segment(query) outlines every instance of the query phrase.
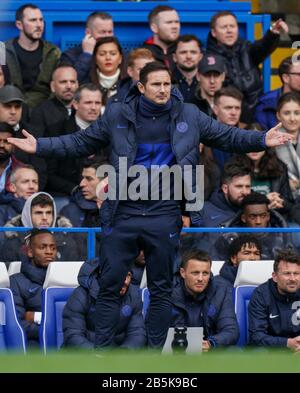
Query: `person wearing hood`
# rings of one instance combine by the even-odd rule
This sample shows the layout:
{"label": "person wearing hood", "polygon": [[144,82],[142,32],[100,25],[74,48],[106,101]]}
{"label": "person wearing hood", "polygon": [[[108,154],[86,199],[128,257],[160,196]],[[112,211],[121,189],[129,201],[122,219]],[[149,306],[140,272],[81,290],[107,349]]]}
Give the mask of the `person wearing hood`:
{"label": "person wearing hood", "polygon": [[234,308],[231,289],[227,286],[215,281],[211,272],[211,267],[212,261],[210,256],[205,252],[201,250],[192,250],[183,255],[180,271],[180,277],[177,278],[173,291],[171,302],[172,302],[172,321],[171,326],[178,327],[203,327],[204,333],[204,339],[202,345],[202,350],[206,352],[213,348],[232,345],[236,344],[239,337],[239,331]]}
{"label": "person wearing hood", "polygon": [[215,277],[216,280],[220,280],[225,283],[233,287],[236,277],[239,265],[241,261],[261,261],[262,248],[261,244],[258,238],[252,235],[246,235],[241,235],[234,239],[230,244],[228,248],[228,258],[223,265],[220,270],[219,275]]}
{"label": "person wearing hood", "polygon": [[[44,192],[38,192],[30,196],[25,203],[21,214],[15,217],[6,223],[5,228],[12,228],[16,227],[39,228],[64,227],[68,228],[72,227],[71,222],[65,217],[61,216],[57,216],[55,201],[50,195]],[[8,262],[21,260],[22,256],[24,253],[24,240],[26,236],[26,232],[6,231],[4,240],[1,251],[1,257],[4,262]],[[55,235],[58,251],[57,260],[78,260],[77,245],[71,233],[57,232]]]}
{"label": "person wearing hood", "polygon": [[207,53],[211,53],[219,55],[223,57],[226,65],[226,76],[225,85],[233,85],[243,93],[245,100],[244,100],[242,120],[246,122],[254,121],[254,109],[258,102],[259,97],[263,94],[263,87],[259,65],[278,47],[280,39],[280,31],[288,33],[288,27],[286,23],[280,19],[273,23],[272,27],[267,31],[263,38],[252,43],[239,37],[239,32],[238,21],[236,15],[229,11],[220,11],[212,16],[210,24],[211,30],[208,36],[207,45]]}
{"label": "person wearing hood", "polygon": [[[93,349],[95,341],[95,329],[98,317],[96,314],[96,303],[99,290],[98,276],[101,274],[100,267],[101,269],[99,258],[83,263],[78,276],[79,285],[70,296],[63,311],[63,323],[64,347],[73,347],[85,349]],[[132,272],[128,271],[122,287],[120,291],[121,305],[119,319],[113,341],[112,346],[129,349],[139,348],[145,346],[146,342],[146,335],[142,310],[142,302],[138,287],[131,285]]]}
{"label": "person wearing hood", "polygon": [[[40,156],[57,158],[88,156],[98,152],[104,147],[109,147],[110,172],[115,182],[109,180],[110,196],[101,204],[100,217],[102,230],[101,235],[100,259],[104,262],[100,282],[100,288],[96,305],[97,314],[95,347],[101,350],[108,347],[112,344],[119,318],[121,301],[120,292],[131,263],[142,247],[144,251],[147,271],[147,282],[150,293],[150,304],[146,319],[146,325],[149,348],[162,348],[167,335],[171,317],[171,300],[174,261],[178,253],[180,234],[182,223],[182,193],[174,186],[185,184],[192,224],[198,216],[202,198],[198,195],[195,202],[196,189],[202,188],[196,185],[196,176],[186,176],[186,165],[195,173],[200,158],[199,143],[226,150],[243,152],[264,150],[268,146],[281,145],[290,139],[289,135],[278,132],[279,125],[265,133],[246,131],[219,123],[203,113],[195,105],[183,103],[181,94],[171,86],[171,76],[167,67],[158,62],[150,62],[140,72],[140,80],[122,103],[111,103],[102,117],[84,131],[53,138],[35,138],[24,130],[25,139],[9,138],[9,142],[26,152]],[[159,168],[168,170],[181,170],[183,175],[178,183],[174,181],[174,176],[167,174],[170,182],[166,190],[170,196],[165,199],[162,194],[163,188],[162,175],[152,181],[151,173]],[[141,173],[146,186],[136,188]]]}
{"label": "person wearing hood", "polygon": [[275,258],[272,276],[268,281],[262,284],[255,289],[250,300],[248,308],[249,334],[249,338],[250,344],[257,346],[284,348],[288,348],[294,352],[300,352],[300,307],[300,255],[291,250],[283,249],[278,252]]}
{"label": "person wearing hood", "polygon": [[0,226],[3,226],[9,221],[21,213],[24,206],[26,200],[35,193],[39,191],[39,179],[38,174],[33,167],[23,164],[14,168],[9,177],[8,182],[8,191],[5,190],[0,193]]}
{"label": "person wearing hood", "polygon": [[[259,193],[253,192],[245,197],[241,205],[242,211],[236,215],[233,219],[228,221],[225,226],[234,228],[238,227],[263,228],[261,233],[252,234],[259,239],[262,245],[262,259],[273,259],[277,250],[286,247],[293,247],[291,237],[289,233],[270,233],[262,231],[265,228],[286,228],[287,224],[284,218],[276,211],[269,208],[270,202],[266,196]],[[224,258],[230,242],[239,235],[236,233],[224,233],[217,241],[215,245],[216,253],[217,251],[216,259]]]}
{"label": "person wearing hood", "polygon": [[27,337],[28,344],[37,346],[39,342],[39,331],[42,314],[42,299],[41,295],[48,265],[52,262],[57,259],[57,250],[55,238],[51,232],[46,229],[38,229],[34,228],[30,233],[26,240],[27,244],[27,249],[26,254],[22,258],[21,269],[20,273],[13,274],[10,278],[10,288],[12,291],[16,308],[17,316]]}

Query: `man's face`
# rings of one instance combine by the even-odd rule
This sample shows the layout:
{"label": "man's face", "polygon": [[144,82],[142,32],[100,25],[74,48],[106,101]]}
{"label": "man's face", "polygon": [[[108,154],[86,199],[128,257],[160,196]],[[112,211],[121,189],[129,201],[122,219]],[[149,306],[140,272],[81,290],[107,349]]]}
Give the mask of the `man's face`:
{"label": "man's face", "polygon": [[66,104],[70,103],[73,99],[75,92],[78,88],[77,73],[75,69],[71,67],[64,67],[62,68],[58,68],[55,72],[53,76],[53,80],[51,82],[51,90],[55,95],[59,99]]}
{"label": "man's face", "polygon": [[180,22],[178,14],[174,9],[169,11],[164,11],[159,13],[155,19],[154,23],[151,24],[151,29],[154,33],[158,35],[159,39],[166,44],[169,44],[175,41],[178,37],[180,33]]}
{"label": "man's face", "polygon": [[279,263],[277,272],[273,272],[272,275],[273,281],[277,283],[277,287],[280,294],[289,294],[297,292],[300,288],[300,266],[295,263],[291,263],[281,260]]}
{"label": "man's face", "polygon": [[154,61],[154,58],[151,59],[147,58],[139,58],[135,59],[132,66],[128,66],[127,71],[128,75],[132,78],[133,81],[138,81],[139,79],[141,69],[147,64]]}
{"label": "man's face", "polygon": [[217,19],[215,23],[215,27],[211,30],[212,35],[218,42],[219,43],[229,46],[233,46],[237,40],[238,38],[239,31],[238,29],[238,25],[236,20],[233,16],[229,15],[225,16],[222,16]]}
{"label": "man's face", "polygon": [[83,195],[86,200],[92,200],[96,201],[97,200],[96,189],[97,191],[97,186],[100,182],[100,180],[96,175],[96,171],[95,169],[91,167],[92,168],[84,168],[82,172],[82,179],[80,183],[81,190]]}
{"label": "man's face", "polygon": [[120,295],[123,296],[125,295],[128,289],[131,282],[132,277],[132,273],[130,272],[129,271],[126,277],[123,285],[120,291]]}
{"label": "man's face", "polygon": [[28,168],[19,168],[15,173],[15,182],[10,184],[10,190],[14,195],[15,197],[19,198],[23,198],[26,200],[32,195],[37,192],[39,188],[39,184],[38,175],[36,171]]}
{"label": "man's face", "polygon": [[244,208],[244,211],[241,217],[242,222],[248,227],[268,227],[270,219],[270,214],[268,208],[268,206],[263,204],[259,204],[255,205],[256,204],[252,205],[249,205]]}
{"label": "man's face", "polygon": [[241,114],[241,101],[235,98],[226,96],[221,96],[215,104],[214,109],[218,121],[231,126],[236,126],[239,122]]}
{"label": "man's face", "polygon": [[56,243],[53,235],[45,233],[42,233],[35,236],[32,240],[27,252],[28,257],[32,259],[35,265],[46,268],[50,263],[57,259],[57,252]]}
{"label": "man's face", "polygon": [[38,9],[26,8],[23,13],[23,17],[22,21],[16,21],[16,25],[19,30],[29,39],[32,41],[36,41],[40,39],[41,39],[44,29],[44,21],[43,16],[41,12],[42,11]]}
{"label": "man's face", "polygon": [[105,20],[100,18],[95,18],[93,22],[92,23],[91,27],[86,29],[86,33],[92,35],[95,40],[97,40],[103,37],[113,36],[114,34],[114,28],[113,21],[110,19]]}
{"label": "man's face", "polygon": [[148,99],[153,102],[157,104],[166,104],[170,98],[171,90],[171,80],[170,76],[168,72],[164,70],[159,70],[161,71],[157,71],[149,73],[147,77],[147,81],[145,85],[139,84],[138,83],[138,87],[141,93]]}
{"label": "man's face", "polygon": [[210,263],[205,261],[201,261],[193,259],[190,259],[187,264],[186,268],[180,268],[180,275],[184,280],[186,289],[193,294],[198,294],[203,292],[207,287],[209,282],[211,269]]}
{"label": "man's face", "polygon": [[53,223],[53,206],[51,205],[42,206],[38,205],[36,205],[31,208],[31,214],[32,226],[35,227],[40,228],[47,227],[51,227]]}
{"label": "man's face", "polygon": [[200,61],[203,56],[198,44],[196,41],[193,40],[188,42],[180,42],[178,43],[176,51],[173,56],[174,61],[177,65],[178,68],[182,70],[187,72],[196,70]]}
{"label": "man's face", "polygon": [[20,122],[22,114],[22,103],[18,101],[13,101],[15,102],[4,103],[0,103],[0,122],[4,122],[9,124],[9,125],[13,127]]}
{"label": "man's face", "polygon": [[96,120],[100,116],[102,100],[100,91],[90,91],[84,88],[81,92],[81,97],[79,102],[74,101],[73,105],[76,111],[76,115],[81,119],[87,122],[92,122]]}
{"label": "man's face", "polygon": [[281,75],[283,80],[285,85],[289,85],[288,86],[292,92],[293,91],[300,92],[300,62],[296,62],[292,64],[290,68],[289,73]]}
{"label": "man's face", "polygon": [[239,206],[246,195],[249,195],[251,192],[251,179],[250,175],[247,175],[243,176],[234,176],[229,183],[225,184],[222,184],[221,188],[227,200],[234,205]]}
{"label": "man's face", "polygon": [[254,261],[261,260],[261,255],[259,250],[255,244],[249,244],[247,243],[242,245],[241,249],[239,250],[237,254],[231,257],[231,261],[234,266],[238,266],[239,265],[241,261],[247,260]]}
{"label": "man's face", "polygon": [[9,142],[8,144],[7,138],[12,137],[12,134],[8,132],[0,132],[0,162],[3,162],[7,160],[12,154],[14,149],[12,145]]}
{"label": "man's face", "polygon": [[213,97],[217,91],[221,89],[225,78],[225,73],[220,73],[216,71],[211,71],[204,74],[199,74],[199,83],[201,91],[202,92],[203,91],[205,96]]}

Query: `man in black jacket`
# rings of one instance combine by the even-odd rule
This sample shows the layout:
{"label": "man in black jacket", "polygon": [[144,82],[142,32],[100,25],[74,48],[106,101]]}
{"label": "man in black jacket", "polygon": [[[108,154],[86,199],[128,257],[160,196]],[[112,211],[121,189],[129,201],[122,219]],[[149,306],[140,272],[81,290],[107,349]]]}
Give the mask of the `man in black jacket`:
{"label": "man in black jacket", "polygon": [[262,39],[252,43],[239,37],[239,31],[237,18],[231,11],[221,11],[214,15],[211,20],[211,31],[209,34],[207,44],[207,52],[210,53],[218,54],[224,58],[226,65],[226,78],[225,82],[227,85],[231,84],[235,86],[244,94],[245,99],[243,111],[243,121],[250,123],[253,119],[254,114],[253,112],[259,97],[263,92],[263,86],[260,73],[258,66],[262,62],[278,47],[281,31],[288,32],[288,25],[280,19],[275,22],[270,30],[268,30]]}
{"label": "man in black jacket", "polygon": [[249,327],[250,343],[258,346],[275,347],[286,347],[295,352],[300,352],[300,256],[291,250],[283,249],[276,255],[272,277],[268,281],[256,288],[251,298],[248,309],[249,319]]}

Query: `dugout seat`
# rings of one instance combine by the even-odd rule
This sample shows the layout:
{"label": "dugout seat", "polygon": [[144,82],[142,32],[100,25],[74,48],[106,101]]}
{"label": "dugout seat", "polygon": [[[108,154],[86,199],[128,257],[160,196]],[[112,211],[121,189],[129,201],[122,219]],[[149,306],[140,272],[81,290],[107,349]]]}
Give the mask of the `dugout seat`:
{"label": "dugout seat", "polygon": [[248,341],[248,307],[250,299],[254,290],[257,286],[244,285],[246,286],[239,286],[234,288],[235,294],[234,293],[235,303],[235,311],[239,327],[240,333],[239,339],[237,345],[239,346],[243,346],[247,345]]}
{"label": "dugout seat", "polygon": [[244,261],[240,262],[237,273],[236,279],[234,283],[234,287],[246,285],[259,285],[267,281],[272,276],[274,260],[262,260],[260,261]]}

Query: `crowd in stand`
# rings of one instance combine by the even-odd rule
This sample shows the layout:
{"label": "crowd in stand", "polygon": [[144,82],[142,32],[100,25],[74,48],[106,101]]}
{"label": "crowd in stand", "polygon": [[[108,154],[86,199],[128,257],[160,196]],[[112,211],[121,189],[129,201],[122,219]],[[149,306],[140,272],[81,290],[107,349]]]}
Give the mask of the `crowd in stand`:
{"label": "crowd in stand", "polygon": [[[42,11],[31,3],[19,8],[16,13],[16,25],[20,35],[6,42],[6,65],[0,66],[0,225],[10,229],[0,234],[0,260],[6,262],[22,260],[21,273],[12,276],[11,287],[15,297],[18,315],[30,341],[38,341],[38,314],[41,310],[40,296],[47,266],[53,260],[85,260],[87,243],[84,235],[62,232],[52,235],[47,229],[26,234],[14,231],[14,227],[46,228],[57,227],[99,227],[101,200],[109,185],[106,177],[97,177],[97,168],[109,160],[109,147],[97,155],[74,159],[43,158],[17,150],[7,140],[10,136],[22,138],[22,128],[36,137],[54,137],[84,131],[115,104],[126,100],[134,89],[141,69],[148,63],[156,61],[164,63],[172,73],[172,83],[183,101],[195,105],[208,116],[229,126],[261,131],[266,130],[281,122],[281,132],[291,134],[291,141],[281,146],[247,154],[233,154],[200,144],[201,157],[199,164],[204,165],[204,205],[197,221],[191,220],[187,212],[183,212],[184,226],[204,227],[281,228],[300,227],[300,62],[293,62],[291,57],[284,58],[278,70],[283,87],[263,94],[260,64],[278,47],[281,32],[288,32],[288,27],[283,20],[277,20],[261,39],[252,43],[240,38],[237,17],[229,11],[219,12],[212,17],[208,41],[190,34],[180,35],[180,18],[174,7],[158,6],[149,13],[149,27],[153,35],[140,47],[126,54],[114,32],[114,21],[108,13],[94,12],[87,18],[84,38],[79,45],[62,53],[58,47],[42,39],[44,24]],[[174,261],[175,281],[172,297],[173,316],[172,326],[204,326],[203,350],[236,344],[239,335],[231,294],[231,290],[240,260],[275,259],[273,278],[257,289],[250,303],[250,339],[253,344],[288,347],[300,351],[300,329],[287,323],[292,311],[286,307],[300,298],[300,233],[257,233],[243,237],[230,233],[181,234],[181,255]],[[97,260],[86,262],[79,273],[79,286],[70,297],[64,312],[64,330],[65,346],[93,348],[95,325],[95,305],[99,289],[98,276],[102,270]],[[141,264],[137,261],[127,276],[121,291],[121,314],[114,345],[129,348],[143,347],[147,340],[136,278]],[[226,260],[218,278],[212,279],[211,260]],[[268,320],[267,313],[281,316],[276,321]]]}

